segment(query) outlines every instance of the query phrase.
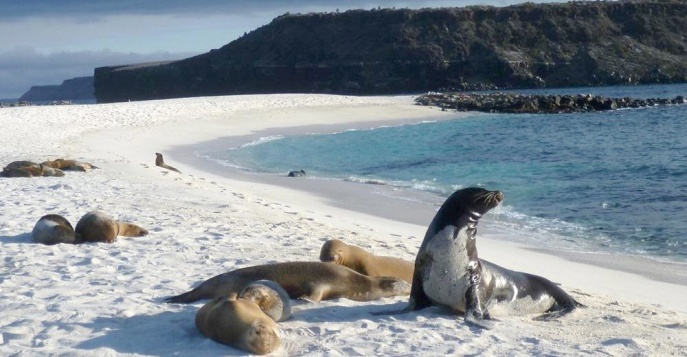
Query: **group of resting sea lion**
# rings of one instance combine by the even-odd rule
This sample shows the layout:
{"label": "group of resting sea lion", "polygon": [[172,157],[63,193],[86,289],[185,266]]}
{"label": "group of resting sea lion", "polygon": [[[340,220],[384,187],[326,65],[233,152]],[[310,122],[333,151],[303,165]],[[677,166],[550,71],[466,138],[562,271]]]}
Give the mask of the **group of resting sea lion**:
{"label": "group of resting sea lion", "polygon": [[144,228],[132,223],[122,222],[114,219],[105,213],[100,211],[91,211],[83,216],[77,223],[75,229],[65,217],[55,214],[49,214],[40,218],[34,226],[32,233],[32,238],[34,242],[50,245],[61,243],[79,244],[89,242],[101,242],[112,243],[116,240],[117,236],[136,237],[148,235],[148,231]]}
{"label": "group of resting sea lion", "polygon": [[89,163],[74,160],[60,159],[54,159],[56,160],[46,161],[40,164],[30,161],[24,160],[12,162],[5,166],[0,174],[0,177],[26,177],[49,176],[54,176],[61,177],[65,175],[63,171],[87,171],[96,168],[95,166]]}
{"label": "group of resting sea lion", "polygon": [[[303,299],[317,302],[328,299],[345,298],[358,301],[370,301],[385,297],[410,294],[409,304],[403,310],[372,313],[378,315],[402,313],[419,310],[433,305],[442,306],[454,312],[463,314],[466,322],[482,328],[493,327],[490,309],[497,309],[507,314],[518,315],[544,313],[539,319],[555,318],[570,312],[582,305],[551,281],[539,276],[510,270],[478,258],[476,246],[476,229],[479,219],[490,210],[500,204],[504,197],[502,192],[473,187],[458,190],[447,199],[436,214],[428,228],[414,263],[393,257],[378,256],[338,240],[328,240],[320,250],[320,262],[291,262],[260,265],[234,270],[208,279],[192,290],[166,299],[167,303],[189,303],[204,299],[213,299],[198,311],[195,324],[201,333],[219,342],[260,354],[272,352],[281,344],[281,337],[276,321],[285,320],[290,314],[290,299]],[[262,298],[248,297],[244,290],[251,285],[254,295]],[[276,306],[279,312],[276,316],[267,306]]]}

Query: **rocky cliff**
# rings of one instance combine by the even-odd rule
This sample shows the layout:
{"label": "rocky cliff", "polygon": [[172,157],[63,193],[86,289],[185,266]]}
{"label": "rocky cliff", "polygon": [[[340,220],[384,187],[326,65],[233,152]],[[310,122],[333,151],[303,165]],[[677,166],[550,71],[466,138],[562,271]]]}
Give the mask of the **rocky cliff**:
{"label": "rocky cliff", "polygon": [[90,76],[88,77],[79,77],[63,81],[62,85],[55,85],[33,86],[19,98],[19,101],[34,102],[56,101],[95,100],[94,91],[94,77]]}
{"label": "rocky cliff", "polygon": [[98,102],[107,102],[193,96],[256,93],[303,92],[360,94],[404,93],[443,89],[472,89],[576,86],[687,82],[687,2],[674,0],[655,1],[607,1],[536,4],[529,3],[506,7],[473,6],[469,7],[413,10],[403,9],[354,10],[341,13],[286,14],[217,50],[180,61],[137,67],[104,67],[95,69],[95,94]]}

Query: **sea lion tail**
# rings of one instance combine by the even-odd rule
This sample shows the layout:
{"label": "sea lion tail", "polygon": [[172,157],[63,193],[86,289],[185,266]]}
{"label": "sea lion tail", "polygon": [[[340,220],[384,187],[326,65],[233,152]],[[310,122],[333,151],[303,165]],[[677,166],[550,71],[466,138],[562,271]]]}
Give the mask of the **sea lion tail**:
{"label": "sea lion tail", "polygon": [[167,303],[191,303],[199,300],[203,298],[201,295],[200,290],[197,288],[187,292],[179,295],[166,298],[163,300]]}

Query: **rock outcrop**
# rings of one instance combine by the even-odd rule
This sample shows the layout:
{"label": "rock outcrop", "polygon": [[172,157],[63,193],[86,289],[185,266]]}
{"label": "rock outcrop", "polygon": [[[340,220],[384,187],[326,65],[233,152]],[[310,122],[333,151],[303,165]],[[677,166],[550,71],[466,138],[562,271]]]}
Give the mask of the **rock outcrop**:
{"label": "rock outcrop", "polygon": [[145,66],[103,67],[95,69],[95,94],[98,102],[108,102],[210,95],[261,93],[305,92],[349,94],[390,94],[442,90],[462,90],[687,82],[687,2],[675,0],[631,1],[580,1],[565,3],[536,4],[528,3],[506,7],[472,6],[463,8],[353,10],[340,13],[318,13],[302,15],[284,15],[217,50],[184,60]]}
{"label": "rock outcrop", "polygon": [[610,98],[588,94],[584,95],[532,95],[500,92],[492,93],[440,93],[432,92],[416,97],[416,104],[420,105],[440,107],[442,110],[471,111],[494,113],[516,113],[547,114],[603,111],[627,108],[638,108],[650,106],[669,105],[678,105],[687,103],[685,96],[678,96],[672,99],[660,98],[639,99],[635,98]]}

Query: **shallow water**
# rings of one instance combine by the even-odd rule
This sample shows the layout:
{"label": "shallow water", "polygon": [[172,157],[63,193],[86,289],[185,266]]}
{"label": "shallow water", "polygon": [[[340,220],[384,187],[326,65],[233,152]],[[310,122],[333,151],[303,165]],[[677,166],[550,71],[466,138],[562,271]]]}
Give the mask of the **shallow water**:
{"label": "shallow water", "polygon": [[[312,177],[389,184],[409,191],[422,190],[446,197],[457,188],[475,185],[504,191],[506,200],[495,216],[498,225],[514,229],[521,233],[515,238],[537,246],[640,255],[665,260],[687,262],[687,132],[685,125],[687,106],[665,106],[596,113],[546,115],[476,114],[470,118],[328,134],[265,138],[239,148],[200,153],[230,165],[254,171],[283,174],[294,169],[303,169]],[[668,98],[687,94],[687,85],[564,89],[526,92],[567,94],[590,93],[609,97]]]}

